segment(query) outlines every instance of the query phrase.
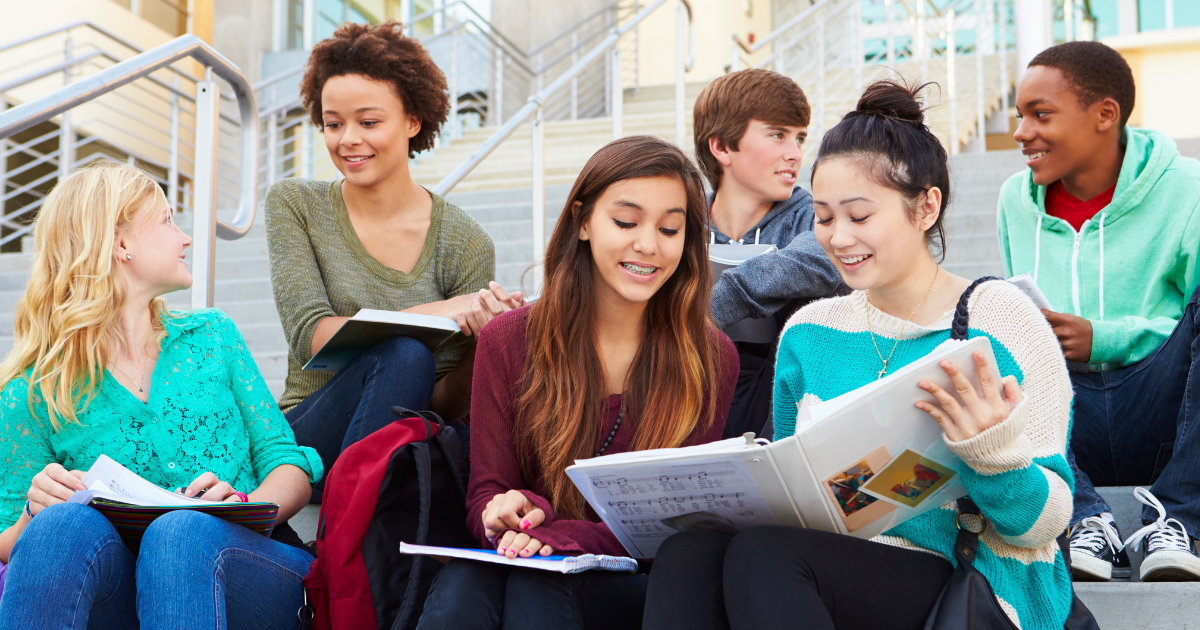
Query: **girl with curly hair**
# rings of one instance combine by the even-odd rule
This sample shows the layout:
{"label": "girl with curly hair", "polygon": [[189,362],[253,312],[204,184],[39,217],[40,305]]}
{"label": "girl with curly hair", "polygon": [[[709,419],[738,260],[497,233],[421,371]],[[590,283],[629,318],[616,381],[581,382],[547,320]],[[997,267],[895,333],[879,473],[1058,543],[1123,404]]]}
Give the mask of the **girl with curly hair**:
{"label": "girl with curly hair", "polygon": [[[0,559],[8,564],[0,615],[0,629],[85,628],[282,628],[295,627],[295,613],[304,601],[301,583],[313,558],[285,522],[308,502],[312,482],[322,476],[322,465],[313,449],[297,446],[235,324],[220,310],[168,311],[161,295],[189,287],[193,282],[183,258],[191,239],[176,227],[164,193],[148,175],[130,166],[102,162],[72,173],[47,196],[35,227],[36,253],[30,279],[14,313],[15,345],[0,366],[0,449],[5,455],[0,497]],[[101,453],[163,488],[184,488],[184,494],[214,501],[264,501],[280,506],[272,539],[208,514],[183,509],[160,516],[146,528],[139,549],[130,550],[106,517],[89,506],[66,502],[75,491],[85,489],[81,479]]]}
{"label": "girl with curly hair", "polygon": [[[322,130],[330,160],[344,177],[333,182],[290,178],[274,184],[267,197],[266,218],[274,297],[289,346],[287,386],[280,403],[300,443],[315,447],[328,468],[345,448],[394,420],[390,408],[433,409],[450,423],[464,417],[469,408],[476,336],[491,317],[524,303],[519,293],[507,294],[495,281],[495,255],[492,240],[469,215],[413,181],[408,160],[431,147],[449,108],[446,79],[417,40],[404,36],[402,25],[390,21],[381,25],[347,24],[313,48],[301,86],[302,98],[314,124]],[[400,337],[378,343],[336,374],[300,369],[350,317],[365,308],[435,315],[457,320],[467,340],[433,353],[415,339]]]}

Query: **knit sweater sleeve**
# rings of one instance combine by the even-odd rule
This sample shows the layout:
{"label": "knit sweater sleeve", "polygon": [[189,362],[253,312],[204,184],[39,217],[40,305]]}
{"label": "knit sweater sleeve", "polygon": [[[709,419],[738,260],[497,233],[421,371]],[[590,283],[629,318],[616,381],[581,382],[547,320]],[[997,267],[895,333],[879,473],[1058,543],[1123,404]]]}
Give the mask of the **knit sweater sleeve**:
{"label": "knit sweater sleeve", "polygon": [[322,319],[336,316],[327,292],[311,239],[304,208],[317,200],[305,198],[302,180],[286,179],[274,184],[268,193],[266,204],[266,227],[272,286],[276,305],[292,356],[302,365],[311,358],[311,346],[316,327]]}
{"label": "knit sweater sleeve", "polygon": [[1073,477],[1065,458],[1072,403],[1072,389],[1063,358],[1050,327],[1033,304],[1008,282],[998,281],[982,284],[970,300],[970,330],[984,333],[992,339],[997,356],[1008,352],[1018,368],[1022,399],[1005,420],[967,440],[952,442],[946,438],[947,446],[967,464],[961,475],[967,491],[1006,542],[1019,547],[1040,548],[1052,542],[1068,525],[1072,511]]}
{"label": "knit sweater sleeve", "polygon": [[0,529],[8,528],[20,518],[33,477],[51,463],[58,462],[53,449],[45,437],[48,423],[46,405],[39,402],[37,412],[40,416],[40,420],[31,413],[29,402],[29,382],[21,375],[9,381],[0,393],[0,416],[4,417],[0,431],[0,448],[5,454],[4,469],[5,473],[0,481]]}

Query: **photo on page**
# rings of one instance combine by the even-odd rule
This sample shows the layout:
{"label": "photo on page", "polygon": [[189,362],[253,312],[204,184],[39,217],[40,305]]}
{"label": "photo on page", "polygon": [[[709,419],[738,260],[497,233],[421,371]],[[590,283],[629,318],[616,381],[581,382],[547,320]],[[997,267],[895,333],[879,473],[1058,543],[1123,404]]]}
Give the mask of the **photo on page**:
{"label": "photo on page", "polygon": [[920,509],[925,501],[936,495],[941,488],[956,475],[955,471],[934,461],[918,451],[907,449],[885,466],[862,486],[862,492],[892,504],[911,509]]}
{"label": "photo on page", "polygon": [[878,502],[876,498],[861,492],[862,487],[880,470],[884,468],[890,458],[885,446],[879,446],[868,453],[856,462],[844,467],[836,474],[824,480],[824,486],[837,507],[837,513],[850,533],[893,511],[896,507],[884,502]]}

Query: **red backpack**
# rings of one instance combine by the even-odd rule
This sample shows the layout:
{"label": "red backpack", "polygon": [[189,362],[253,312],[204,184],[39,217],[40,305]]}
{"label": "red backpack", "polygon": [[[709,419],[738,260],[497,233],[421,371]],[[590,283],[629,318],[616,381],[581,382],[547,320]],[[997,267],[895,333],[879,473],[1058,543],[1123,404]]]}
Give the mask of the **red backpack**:
{"label": "red backpack", "polygon": [[303,581],[309,608],[301,608],[301,618],[312,615],[313,630],[401,630],[416,626],[431,582],[442,564],[429,557],[400,554],[399,542],[458,547],[479,546],[466,528],[466,456],[453,427],[447,427],[433,412],[418,413],[394,407],[400,419],[345,449],[327,475],[317,531],[317,557]]}

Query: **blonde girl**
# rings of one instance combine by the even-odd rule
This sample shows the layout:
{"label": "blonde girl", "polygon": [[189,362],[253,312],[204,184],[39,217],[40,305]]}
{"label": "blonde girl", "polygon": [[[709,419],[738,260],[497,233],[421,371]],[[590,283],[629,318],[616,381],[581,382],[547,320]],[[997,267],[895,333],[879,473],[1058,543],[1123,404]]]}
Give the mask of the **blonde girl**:
{"label": "blonde girl", "polygon": [[0,559],[8,565],[4,595],[0,602],[0,628],[84,628],[101,623],[114,627],[285,627],[303,601],[300,581],[312,559],[306,551],[204,514],[183,510],[160,517],[149,526],[135,556],[99,511],[65,501],[84,486],[80,479],[101,453],[158,485],[211,501],[269,501],[280,506],[275,538],[292,533],[285,521],[303,507],[323,469],[314,451],[297,445],[235,325],[215,308],[188,312],[168,311],[162,295],[192,285],[184,255],[191,239],[177,227],[161,189],[148,175],[132,167],[102,161],[69,176],[48,195],[35,230],[36,252],[32,274],[14,315],[15,346],[0,366],[0,445],[6,468],[0,488]]}

